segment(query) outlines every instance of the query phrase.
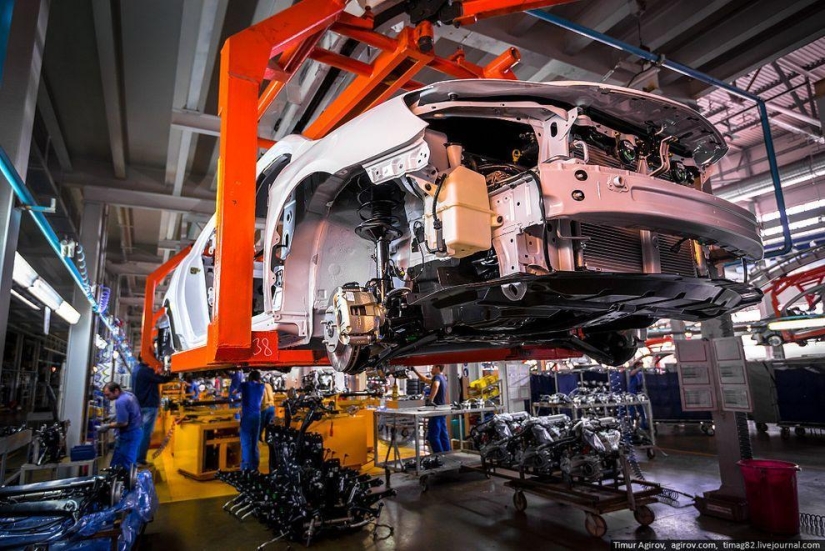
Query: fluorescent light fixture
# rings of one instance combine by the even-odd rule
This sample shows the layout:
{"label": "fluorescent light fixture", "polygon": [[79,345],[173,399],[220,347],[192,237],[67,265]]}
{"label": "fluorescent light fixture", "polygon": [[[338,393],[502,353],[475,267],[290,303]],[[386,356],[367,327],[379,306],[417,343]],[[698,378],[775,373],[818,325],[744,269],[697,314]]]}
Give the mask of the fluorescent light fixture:
{"label": "fluorescent light fixture", "polygon": [[[787,216],[789,216],[825,207],[825,199],[819,199],[791,207],[786,209]],[[760,216],[759,219],[763,223],[779,219],[779,211],[771,211]]]}
{"label": "fluorescent light fixture", "polygon": [[[37,273],[20,254],[16,252],[13,273],[13,281],[24,288],[32,295],[70,324],[74,325],[80,320],[80,314],[66,301],[41,277]],[[24,301],[23,297],[17,297]],[[28,301],[30,305],[34,306]]]}
{"label": "fluorescent light fixture", "polygon": [[71,325],[78,323],[80,316],[79,312],[70,305],[67,301],[63,301],[60,305],[55,311],[56,313]]}
{"label": "fluorescent light fixture", "polygon": [[13,270],[13,281],[24,288],[29,288],[40,277],[37,273],[19,253],[15,251],[15,258]]}
{"label": "fluorescent light fixture", "polygon": [[793,319],[776,321],[768,323],[768,328],[771,330],[777,331],[799,329],[803,329],[825,327],[825,317],[821,317],[817,318],[811,318]]}
{"label": "fluorescent light fixture", "polygon": [[28,292],[52,310],[57,310],[63,301],[62,297],[42,279],[38,278],[31,287],[28,288]]}
{"label": "fluorescent light fixture", "polygon": [[11,295],[31,308],[35,310],[40,310],[41,308],[30,301],[19,293],[13,289],[11,289]]}
{"label": "fluorescent light fixture", "polygon": [[732,316],[732,321],[735,323],[751,323],[759,321],[761,319],[761,315],[758,309],[754,308],[736,312]]}

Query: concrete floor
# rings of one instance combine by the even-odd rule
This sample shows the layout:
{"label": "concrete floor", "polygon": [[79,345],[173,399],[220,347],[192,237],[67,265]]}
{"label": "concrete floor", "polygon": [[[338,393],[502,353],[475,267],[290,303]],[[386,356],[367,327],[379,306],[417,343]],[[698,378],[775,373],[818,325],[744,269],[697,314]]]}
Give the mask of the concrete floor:
{"label": "concrete floor", "polygon": [[[381,520],[395,527],[394,536],[375,542],[366,529],[332,540],[320,540],[313,543],[314,549],[471,549],[475,550],[526,549],[608,549],[612,539],[650,540],[673,539],[770,539],[767,535],[754,530],[746,524],[736,524],[699,516],[693,507],[675,508],[662,504],[652,505],[658,518],[651,527],[641,529],[628,511],[607,514],[608,532],[602,540],[590,537],[583,527],[584,513],[528,494],[528,508],[523,514],[514,510],[511,491],[499,480],[488,480],[476,473],[441,477],[431,483],[429,492],[421,494],[417,482],[402,476],[393,477],[398,496],[388,500]],[[250,550],[272,537],[262,526],[251,518],[242,523],[221,510],[226,497],[162,504],[155,521],[148,526],[140,544],[140,550]],[[652,461],[643,460],[642,466],[647,478],[671,488],[695,494],[718,487],[718,469],[715,456],[715,439],[702,434],[694,427],[660,428],[659,443],[663,451]],[[825,515],[825,501],[821,497],[825,491],[825,437],[817,436],[780,440],[778,429],[767,435],[752,433],[754,453],[757,457],[791,460],[803,466],[799,476],[800,511]],[[284,549],[287,545],[277,545],[269,549]]]}

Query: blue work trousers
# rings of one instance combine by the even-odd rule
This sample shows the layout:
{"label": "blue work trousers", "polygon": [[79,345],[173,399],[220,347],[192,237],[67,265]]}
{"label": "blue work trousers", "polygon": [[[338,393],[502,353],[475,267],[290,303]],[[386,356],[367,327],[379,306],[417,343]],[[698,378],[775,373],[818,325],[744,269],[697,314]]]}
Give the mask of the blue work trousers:
{"label": "blue work trousers", "polygon": [[125,432],[120,432],[117,439],[109,468],[120,466],[129,469],[135,464],[143,433],[142,428],[138,428]]}
{"label": "blue work trousers", "polygon": [[147,456],[158,413],[158,408],[141,408],[142,418],[143,426],[142,424],[143,433],[137,456],[137,462],[144,465],[147,461]]}
{"label": "blue work trousers", "polygon": [[428,424],[427,439],[429,442],[433,453],[440,453],[450,451],[451,447],[449,434],[448,434],[445,415],[437,417],[428,418]]}
{"label": "blue work trousers", "polygon": [[241,415],[240,426],[241,458],[241,470],[258,470],[259,467],[260,457],[258,445],[260,432],[261,420],[260,414],[256,415],[245,415]]}
{"label": "blue work trousers", "polygon": [[271,423],[274,418],[275,414],[275,406],[270,406],[261,411],[261,429],[260,433],[261,437],[261,441],[265,442],[265,435],[266,427]]}

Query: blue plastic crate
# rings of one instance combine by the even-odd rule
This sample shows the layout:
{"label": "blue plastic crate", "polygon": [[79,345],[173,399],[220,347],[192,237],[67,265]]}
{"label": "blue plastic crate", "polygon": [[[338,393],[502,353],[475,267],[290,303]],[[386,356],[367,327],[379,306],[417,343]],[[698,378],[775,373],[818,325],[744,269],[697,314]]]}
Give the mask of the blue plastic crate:
{"label": "blue plastic crate", "polygon": [[85,445],[79,445],[72,447],[70,453],[70,457],[71,461],[82,461],[95,459],[96,455],[95,446],[91,444],[87,444]]}

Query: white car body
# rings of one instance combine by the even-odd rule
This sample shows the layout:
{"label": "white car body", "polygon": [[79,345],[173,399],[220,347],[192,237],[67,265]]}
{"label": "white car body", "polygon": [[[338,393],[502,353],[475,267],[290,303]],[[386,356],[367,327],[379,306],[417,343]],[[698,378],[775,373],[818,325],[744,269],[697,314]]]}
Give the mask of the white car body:
{"label": "white car body", "polygon": [[[752,213],[693,187],[706,187],[712,166],[727,150],[721,135],[700,115],[679,103],[638,91],[588,83],[527,83],[514,81],[472,80],[441,83],[391,99],[315,141],[293,135],[281,140],[258,160],[259,185],[268,184],[262,263],[255,266],[262,285],[262,308],[252,317],[254,331],[278,330],[281,346],[304,347],[324,342],[332,355],[338,338],[344,347],[352,336],[359,347],[372,347],[373,362],[384,331],[377,326],[392,318],[386,296],[371,302],[369,293],[342,300],[342,284],[372,282],[372,295],[391,294],[391,288],[416,298],[414,273],[445,266],[468,266],[462,259],[485,247],[462,252],[448,247],[435,226],[442,222],[445,235],[459,234],[461,243],[475,238],[447,218],[453,213],[476,220],[489,207],[490,236],[482,229],[479,243],[492,243],[488,257],[498,263],[497,280],[514,282],[503,291],[510,301],[520,301],[534,277],[581,273],[666,274],[666,264],[673,263],[675,274],[685,276],[685,263],[694,258],[694,275],[702,278],[701,253],[688,254],[681,243],[700,251],[713,244],[738,257],[760,258],[763,249]],[[207,252],[214,235],[214,217],[174,273],[164,300],[172,315],[176,350],[204,346],[210,317],[211,289]],[[386,264],[394,275],[383,274],[371,259],[378,255],[376,243],[353,233],[353,210],[366,220],[357,203],[367,191],[375,204],[376,187],[395,182],[403,196],[404,215],[389,217],[402,234],[388,240]],[[496,174],[489,155],[447,147],[435,126],[461,130],[465,120],[483,130],[487,125],[526,130],[511,137],[526,142],[525,153],[513,148],[511,162]],[[332,336],[330,316],[341,313],[345,301],[362,300],[371,314],[344,323],[364,326],[359,329],[348,326]],[[721,314],[757,300],[757,292],[736,288],[736,297],[708,294]],[[481,207],[463,189],[481,176],[490,192]],[[585,113],[600,115],[626,128],[649,128],[648,137],[617,131]],[[440,179],[457,198],[452,212],[432,189]],[[605,233],[606,253],[588,252],[581,242],[598,247]],[[492,133],[489,142],[508,144],[509,133]],[[579,328],[610,322],[601,317],[578,323]],[[529,152],[537,161],[534,168],[518,164]],[[452,314],[446,314],[444,327],[462,323]],[[675,254],[660,251],[657,234]],[[627,243],[632,262],[623,260],[622,243]],[[673,183],[685,173],[689,186]],[[617,248],[610,239],[616,235],[624,235]],[[610,159],[610,140],[615,140],[615,158]],[[489,339],[492,346],[503,346],[502,339]],[[701,315],[708,318],[715,309],[707,307]],[[671,310],[649,311],[653,318]],[[584,237],[582,226],[595,233]],[[528,172],[537,178],[531,186]],[[449,294],[447,285],[437,291]],[[425,314],[431,306],[421,303]]]}

